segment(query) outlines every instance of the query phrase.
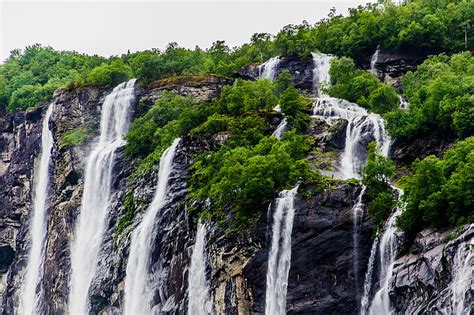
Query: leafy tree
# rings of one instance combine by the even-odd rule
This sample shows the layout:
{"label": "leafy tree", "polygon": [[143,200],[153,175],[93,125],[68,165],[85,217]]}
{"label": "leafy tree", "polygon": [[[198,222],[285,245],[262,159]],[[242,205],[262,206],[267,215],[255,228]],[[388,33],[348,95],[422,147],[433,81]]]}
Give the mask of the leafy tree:
{"label": "leafy tree", "polygon": [[474,216],[474,200],[473,196],[474,184],[474,137],[471,137],[457,143],[443,155],[443,159],[439,159],[434,156],[429,156],[422,160],[415,161],[413,165],[414,171],[413,175],[404,178],[406,209],[399,217],[397,224],[412,236],[424,228],[453,226],[473,222]]}
{"label": "leafy tree", "polygon": [[132,69],[121,60],[118,59],[113,61],[109,64],[104,64],[99,66],[95,68],[88,74],[87,78],[87,82],[92,84],[104,86],[115,86],[122,82],[129,80],[132,76]]}
{"label": "leafy tree", "polygon": [[278,78],[275,82],[275,93],[278,97],[279,96],[288,88],[293,86],[293,78],[291,74],[288,70],[283,70],[278,76]]}
{"label": "leafy tree", "polygon": [[288,87],[282,94],[280,98],[280,105],[283,113],[287,116],[292,119],[299,113],[302,107],[302,101],[300,96],[297,90],[293,87]]}
{"label": "leafy tree", "polygon": [[363,172],[362,182],[366,187],[365,196],[368,200],[369,204],[368,206],[369,212],[372,217],[382,223],[389,215],[394,203],[391,192],[390,181],[395,174],[395,168],[391,160],[378,153],[375,142],[370,142],[368,148],[368,160]]}

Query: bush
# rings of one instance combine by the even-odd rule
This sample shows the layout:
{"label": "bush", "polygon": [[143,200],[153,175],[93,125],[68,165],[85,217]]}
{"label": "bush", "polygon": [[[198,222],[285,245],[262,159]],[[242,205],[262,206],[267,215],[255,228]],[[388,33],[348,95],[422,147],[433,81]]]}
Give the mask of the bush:
{"label": "bush", "polygon": [[399,100],[398,95],[392,87],[382,83],[373,75],[369,72],[357,69],[353,60],[345,56],[340,58],[335,58],[331,61],[330,74],[332,85],[328,90],[329,94],[332,96],[354,102],[363,107],[367,108],[376,113],[385,113],[397,107]]}
{"label": "bush", "polygon": [[363,172],[362,183],[366,186],[365,197],[368,202],[369,215],[380,222],[383,222],[389,215],[392,209],[395,204],[392,195],[392,190],[390,186],[390,180],[395,176],[395,168],[391,160],[381,155],[377,151],[375,142],[371,142],[369,145],[369,149],[368,160]]}
{"label": "bush", "polygon": [[88,131],[85,127],[81,127],[76,129],[66,132],[63,137],[62,146],[65,147],[69,147],[79,145],[83,143],[90,135]]}
{"label": "bush", "polygon": [[127,65],[120,59],[116,59],[109,64],[104,64],[99,66],[95,68],[88,74],[87,79],[87,83],[103,86],[115,86],[122,82],[127,81],[132,78],[133,74],[131,68]]}
{"label": "bush", "polygon": [[474,222],[474,198],[472,193],[474,189],[474,136],[457,143],[443,155],[443,159],[439,159],[434,156],[429,156],[422,160],[415,161],[413,165],[414,174],[404,178],[405,200],[407,205],[405,210],[398,219],[397,225],[412,235],[427,227],[448,227]]}
{"label": "bush", "polygon": [[422,133],[435,130],[447,134],[456,134],[460,139],[473,135],[474,131],[474,97],[472,89],[474,85],[474,60],[469,52],[453,55],[449,57],[445,55],[432,56],[420,65],[415,72],[408,72],[403,79],[403,83],[410,107],[407,112],[401,114],[399,110],[386,115],[387,123],[387,129],[392,137],[410,138]]}

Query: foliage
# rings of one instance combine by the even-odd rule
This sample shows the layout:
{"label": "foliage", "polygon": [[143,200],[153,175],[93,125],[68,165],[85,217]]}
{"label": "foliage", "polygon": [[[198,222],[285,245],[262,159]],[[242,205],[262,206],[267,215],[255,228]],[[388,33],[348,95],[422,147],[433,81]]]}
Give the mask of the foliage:
{"label": "foliage", "polygon": [[63,137],[63,142],[62,140],[61,145],[65,147],[69,147],[79,145],[83,143],[90,135],[88,129],[84,127],[80,127],[73,130],[66,132]]}
{"label": "foliage", "polygon": [[201,103],[189,98],[170,93],[164,93],[160,99],[155,104],[145,115],[136,119],[135,120],[126,136],[127,144],[125,151],[131,156],[138,157],[145,157],[155,151],[159,152],[176,138],[185,134],[198,125],[203,122],[212,111],[212,104]]}
{"label": "foliage", "polygon": [[0,111],[6,110],[13,111],[33,107],[43,102],[50,100],[55,90],[61,87],[67,87],[71,81],[81,81],[90,70],[104,62],[104,58],[96,56],[91,56],[83,55],[73,52],[63,52],[57,51],[49,47],[44,47],[38,44],[26,47],[24,51],[16,50],[12,51],[9,57],[4,63],[0,65]]}
{"label": "foliage", "polygon": [[375,142],[370,142],[369,147],[368,160],[363,172],[362,182],[366,187],[365,196],[368,200],[369,204],[368,203],[369,214],[375,219],[380,222],[383,222],[388,216],[394,204],[393,198],[391,193],[390,180],[395,176],[395,168],[391,160],[378,153]]}
{"label": "foliage", "polygon": [[282,93],[280,99],[280,103],[281,109],[284,114],[291,119],[293,119],[300,111],[303,105],[303,101],[298,92],[294,87],[289,87]]}
{"label": "foliage", "polygon": [[109,64],[103,64],[93,69],[87,76],[86,82],[91,84],[103,86],[115,86],[122,82],[127,81],[132,78],[132,73],[131,68],[127,65],[120,59],[116,59]]}
{"label": "foliage", "polygon": [[405,89],[405,94],[408,98],[409,107],[408,111],[396,110],[385,115],[387,122],[387,129],[393,137],[409,138],[431,130],[437,130],[449,134],[456,134],[460,139],[474,134],[474,60],[469,52],[454,54],[450,57],[443,54],[431,57],[421,64],[415,72],[410,72],[405,75],[403,82]]}
{"label": "foliage", "polygon": [[227,212],[230,208],[236,220],[232,224],[248,224],[260,216],[261,212],[273,198],[276,192],[295,185],[298,180],[306,179],[314,176],[309,170],[309,163],[304,159],[304,154],[307,149],[303,136],[290,132],[285,135],[284,139],[280,141],[273,137],[263,137],[258,144],[252,147],[245,147],[241,146],[234,148],[223,146],[213,154],[206,152],[200,155],[192,167],[193,175],[191,183],[192,196],[203,201],[210,197],[213,201],[213,206],[210,210],[217,219],[227,218]]}
{"label": "foliage", "polygon": [[452,226],[473,222],[474,218],[474,136],[457,143],[445,153],[441,160],[434,156],[429,156],[422,160],[415,161],[413,165],[414,171],[413,175],[404,178],[404,184],[406,208],[397,221],[398,226],[412,235],[424,228]]}
{"label": "foliage", "polygon": [[260,80],[253,82],[251,81],[237,80],[233,86],[225,86],[222,90],[220,101],[221,108],[222,111],[232,115],[240,115],[244,112],[262,110],[270,110],[278,104],[278,99],[274,92],[274,87],[272,82],[268,80]]}
{"label": "foliage", "polygon": [[347,57],[332,58],[330,70],[331,86],[328,93],[332,96],[354,102],[369,109],[373,112],[378,113],[384,113],[393,109],[398,105],[399,99],[397,94],[394,88],[380,82],[375,76],[368,72],[358,69],[352,59]]}
{"label": "foliage", "polygon": [[293,79],[291,73],[287,70],[283,70],[283,71],[279,73],[278,78],[275,82],[275,93],[278,97],[279,96],[288,88],[293,86]]}

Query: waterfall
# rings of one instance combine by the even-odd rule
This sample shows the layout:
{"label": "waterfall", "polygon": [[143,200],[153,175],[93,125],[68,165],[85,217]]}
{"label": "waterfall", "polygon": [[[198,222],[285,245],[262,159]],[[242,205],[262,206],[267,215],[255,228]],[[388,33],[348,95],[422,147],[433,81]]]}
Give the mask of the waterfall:
{"label": "waterfall", "polygon": [[188,286],[189,290],[188,299],[188,315],[205,315],[213,313],[212,305],[208,283],[206,277],[206,265],[207,267],[205,250],[206,242],[206,234],[207,230],[206,225],[199,220],[197,230],[195,242],[191,259],[188,278]]}
{"label": "waterfall", "polygon": [[[446,309],[444,310],[445,314],[454,314],[467,315],[471,313],[473,305],[471,300],[466,301],[466,293],[473,289],[474,283],[472,282],[474,270],[474,239],[472,239],[468,242],[468,246],[462,248],[458,248],[453,260],[452,270],[455,271],[455,275],[451,282],[450,287],[452,294],[452,310]],[[474,224],[471,224],[467,230],[458,239],[464,240],[469,233],[474,229]]]}
{"label": "waterfall", "polygon": [[389,148],[390,141],[385,129],[384,123],[381,117],[377,114],[369,113],[363,108],[354,103],[329,97],[324,97],[316,100],[315,106],[313,108],[313,116],[324,120],[331,124],[336,120],[341,119],[346,119],[348,123],[346,130],[345,147],[341,157],[338,169],[336,176],[342,179],[346,179],[353,178],[360,179],[360,175],[366,162],[366,157],[364,153],[365,147],[361,141],[365,138],[370,137],[375,140],[382,155],[387,156]]}
{"label": "waterfall", "polygon": [[405,97],[404,97],[400,95],[399,96],[399,108],[404,110],[408,109],[408,103]]}
{"label": "waterfall", "polygon": [[[406,204],[402,203],[397,206],[395,211],[388,220],[385,225],[384,231],[381,237],[378,250],[380,258],[380,267],[379,282],[380,286],[378,291],[375,294],[370,304],[368,311],[368,313],[373,315],[386,314],[391,314],[389,297],[388,293],[389,289],[389,283],[391,278],[398,247],[398,238],[396,234],[396,219],[402,212]],[[401,200],[404,192],[400,189],[393,186],[391,187],[399,192],[399,200]],[[362,309],[362,314],[366,314],[366,310]],[[363,299],[368,299],[368,297],[364,295]],[[368,272],[372,273],[372,270],[368,270]]]}
{"label": "waterfall", "polygon": [[372,278],[376,257],[378,248],[379,240],[378,234],[372,245],[368,265],[367,271],[365,276],[364,285],[364,289],[363,294],[361,300],[361,315],[366,315],[368,310],[369,303],[369,299],[372,288]]}
{"label": "waterfall", "polygon": [[280,63],[280,58],[281,57],[278,56],[271,58],[263,64],[258,67],[259,73],[259,79],[269,79],[273,81],[277,78],[276,77],[279,61]]}
{"label": "waterfall", "polygon": [[[286,131],[287,121],[286,117],[285,116],[272,134],[272,136],[276,137],[277,139],[281,139],[284,132]],[[280,105],[278,105],[272,110],[278,111],[276,112],[280,113],[282,112],[281,109]]]}
{"label": "waterfall", "polygon": [[134,91],[135,79],[119,84],[106,98],[101,110],[100,137],[94,148],[88,157],[85,171],[84,188],[80,212],[77,222],[75,233],[71,246],[71,270],[69,304],[69,313],[84,314],[88,312],[88,291],[96,270],[107,214],[107,209],[111,195],[112,171],[116,149],[125,144],[123,137],[129,127],[130,108],[134,99]]}
{"label": "waterfall", "polygon": [[363,198],[366,188],[366,186],[363,186],[360,192],[358,197],[357,202],[352,210],[353,212],[353,267],[355,280],[355,284],[357,296],[358,298],[360,294],[359,291],[359,277],[358,275],[359,265],[358,261],[359,257],[358,252],[359,254],[359,236],[363,218],[364,209]]}
{"label": "waterfall", "polygon": [[330,85],[330,78],[329,74],[331,58],[334,58],[330,55],[319,53],[312,53],[312,57],[314,66],[313,71],[313,85],[315,93],[317,97],[328,97],[322,90],[322,89]]}
{"label": "waterfall", "polygon": [[148,314],[152,313],[152,303],[154,291],[148,281],[150,257],[154,243],[153,232],[160,221],[161,214],[160,210],[165,206],[168,199],[168,187],[169,179],[173,166],[173,161],[180,138],[174,140],[171,146],[166,149],[162,155],[160,161],[157,187],[152,202],[143,217],[141,222],[135,229],[132,234],[129,255],[126,269],[125,290],[125,314]]}
{"label": "waterfall", "polygon": [[294,202],[298,187],[298,186],[290,190],[286,190],[282,191],[276,201],[275,211],[273,217],[272,237],[268,263],[266,287],[266,300],[265,313],[275,315],[286,314],[286,301],[288,278],[291,261],[291,236],[292,232],[294,215],[295,213]]}
{"label": "waterfall", "polygon": [[370,65],[370,67],[369,72],[376,76],[378,75],[377,71],[375,67],[378,60],[379,53],[380,49],[380,45],[378,45],[375,52],[374,53],[371,58]]}
{"label": "waterfall", "polygon": [[37,287],[41,285],[44,252],[47,232],[47,217],[50,169],[51,159],[54,141],[52,132],[49,127],[50,119],[54,106],[50,104],[43,119],[41,141],[42,149],[40,161],[35,172],[35,180],[33,209],[29,228],[30,240],[30,246],[26,271],[21,290],[19,310],[18,314],[33,314],[39,312],[39,305],[41,297],[41,288]]}

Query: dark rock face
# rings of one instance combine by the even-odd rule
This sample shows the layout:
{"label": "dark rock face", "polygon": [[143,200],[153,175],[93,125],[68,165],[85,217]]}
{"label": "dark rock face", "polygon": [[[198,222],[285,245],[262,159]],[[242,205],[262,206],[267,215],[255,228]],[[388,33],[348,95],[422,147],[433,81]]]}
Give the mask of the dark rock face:
{"label": "dark rock face", "polygon": [[437,157],[441,157],[445,151],[452,147],[457,138],[452,134],[435,131],[428,133],[421,134],[414,138],[405,140],[395,139],[391,146],[389,156],[396,163],[398,171],[403,173],[417,158],[423,159],[429,155],[436,155]]}
{"label": "dark rock face", "polygon": [[[40,107],[36,109],[0,117],[0,277],[2,281],[0,285],[0,294],[3,298],[0,308],[1,313],[7,304],[7,297],[13,294],[11,283],[15,280],[15,273],[7,273],[8,270],[19,268],[25,264],[25,252],[28,246],[28,241],[25,237],[29,221],[29,209],[31,205],[31,193],[33,185],[33,178],[35,157],[38,155],[40,148],[41,120],[44,107]],[[2,283],[6,283],[5,288]]]}
{"label": "dark rock face", "polygon": [[447,231],[441,232],[433,230],[425,230],[418,234],[411,252],[397,259],[395,263],[393,274],[389,288],[389,295],[396,314],[460,314],[463,309],[468,312],[463,314],[474,314],[474,289],[473,275],[474,257],[472,247],[474,243],[474,224],[463,227],[456,231]]}
{"label": "dark rock face", "polygon": [[288,70],[291,74],[293,78],[293,85],[297,88],[304,91],[313,92],[313,70],[314,66],[311,58],[305,59],[304,60],[291,57],[287,58],[281,58],[278,67],[278,73],[284,70]]}
{"label": "dark rock face", "polygon": [[[395,87],[400,93],[403,89],[401,83],[401,79],[406,72],[416,70],[416,67],[423,62],[430,53],[428,52],[408,50],[385,49],[381,48],[375,63],[375,71],[378,77],[385,82]],[[363,67],[369,69],[372,55],[367,55],[359,61]]]}
{"label": "dark rock face", "polygon": [[[293,78],[293,85],[299,89],[310,93],[313,92],[313,70],[314,66],[313,62],[310,57],[306,59],[300,59],[293,57],[282,57],[279,62],[277,66],[276,73],[276,79],[282,71],[286,70],[290,72]],[[235,75],[240,78],[248,80],[257,80],[259,77],[259,65],[251,64],[253,65],[248,65],[239,70]]]}
{"label": "dark rock face", "polygon": [[[288,287],[287,311],[291,313],[332,314],[356,314],[358,306],[357,291],[361,289],[355,287],[355,280],[353,254],[353,215],[352,210],[355,205],[359,189],[354,185],[336,185],[337,188],[321,191],[311,185],[300,186],[298,195],[292,237],[292,257]],[[210,257],[215,274],[212,281],[215,292],[215,301],[218,313],[234,314],[263,313],[265,309],[265,301],[267,261],[271,238],[271,211],[250,236],[246,235],[221,240],[210,246]],[[357,276],[363,279],[371,246],[372,223],[365,218],[361,228]],[[225,303],[225,297],[235,297],[229,303]],[[225,261],[221,257],[228,257]]]}

